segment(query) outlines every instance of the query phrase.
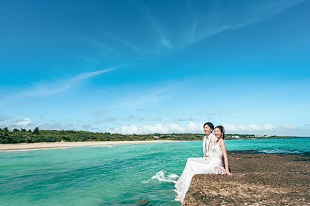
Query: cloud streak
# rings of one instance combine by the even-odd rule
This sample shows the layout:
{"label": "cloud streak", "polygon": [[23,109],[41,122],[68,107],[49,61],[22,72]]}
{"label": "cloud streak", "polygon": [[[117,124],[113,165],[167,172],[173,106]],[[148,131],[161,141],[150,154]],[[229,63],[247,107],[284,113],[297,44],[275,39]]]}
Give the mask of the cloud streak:
{"label": "cloud streak", "polygon": [[170,50],[174,48],[174,46],[169,38],[168,38],[166,34],[166,30],[163,29],[158,18],[154,15],[146,5],[139,4],[138,6],[144,14],[145,18],[149,21],[155,32],[158,36],[159,42],[159,47],[164,48]]}
{"label": "cloud streak", "polygon": [[144,93],[136,96],[134,95],[130,96],[129,99],[125,100],[122,100],[121,104],[120,102],[120,107],[123,108],[132,108],[130,109],[136,108],[140,108],[148,105],[152,105],[157,104],[164,100],[164,99],[169,98],[172,94],[173,96],[173,85],[168,85],[168,86],[155,89],[152,91],[147,91],[147,93]]}
{"label": "cloud streak", "polygon": [[271,124],[265,124],[261,125],[253,124],[246,124],[248,125],[242,124],[237,125],[231,124],[223,124],[224,128],[225,126],[226,131],[231,132],[237,132],[235,133],[242,132],[246,132],[250,131],[255,132],[262,132],[271,131],[277,129],[277,127]]}
{"label": "cloud streak", "polygon": [[[110,129],[109,131],[110,133],[131,134],[147,134],[160,133],[164,134],[173,133],[199,133],[203,134],[203,124],[198,123],[194,122],[190,122],[185,125],[181,125],[177,123],[165,123],[167,124],[159,123],[151,125],[144,125],[140,126],[135,124],[129,126],[125,125],[118,128]],[[298,128],[299,130],[303,129],[293,125],[283,125],[261,124],[262,125],[254,124],[240,124],[236,125],[232,124],[223,124],[224,127],[227,133],[232,134],[236,133],[239,134],[256,134],[263,135],[265,134],[272,135],[276,132],[280,132],[284,130],[288,132],[293,134]],[[304,130],[308,130],[309,126],[304,128]]]}
{"label": "cloud streak", "polygon": [[[192,15],[191,22],[188,27],[185,31],[182,39],[179,43],[179,49],[184,48],[192,45],[215,35],[229,30],[233,30],[266,20],[267,19],[275,16],[285,11],[290,8],[295,6],[305,1],[306,0],[298,0],[284,1],[265,1],[256,3],[248,4],[246,0],[243,6],[242,13],[235,14],[233,8],[227,12],[227,16],[221,17],[216,10],[228,9],[222,5],[218,4],[216,8],[209,13],[209,15],[204,18],[197,18],[196,15]],[[224,12],[220,12],[221,14]]]}
{"label": "cloud streak", "polygon": [[111,71],[115,70],[114,68],[110,68],[110,69],[99,70],[94,72],[88,72],[80,74],[70,79],[48,83],[41,83],[36,85],[32,88],[21,93],[19,96],[23,97],[38,96],[47,96],[52,95],[63,92],[70,89],[75,86],[89,79],[100,75]]}
{"label": "cloud streak", "polygon": [[112,133],[131,134],[147,134],[160,133],[164,134],[171,133],[201,133],[202,131],[202,124],[198,124],[194,122],[189,122],[186,126],[182,126],[176,123],[170,123],[166,125],[160,123],[152,125],[146,125],[140,126],[140,127],[134,124],[133,124],[129,126],[122,126],[119,128],[111,129],[108,131]]}
{"label": "cloud streak", "polygon": [[260,22],[273,17],[305,1],[306,0],[292,0],[282,1],[283,0],[270,1],[264,0],[255,2],[245,1],[238,3],[238,12],[236,12],[235,3],[230,3],[218,1],[214,2],[210,2],[200,7],[190,1],[186,1],[183,6],[179,8],[182,15],[177,18],[173,18],[168,20],[161,17],[162,13],[158,14],[156,10],[152,10],[150,6],[141,2],[136,2],[136,5],[140,10],[155,36],[147,41],[156,43],[153,48],[145,50],[141,44],[135,43],[125,38],[115,34],[104,32],[105,40],[99,40],[87,39],[87,42],[100,49],[105,53],[120,56],[126,49],[135,54],[162,54],[170,51],[183,49],[220,33],[241,28],[256,23]]}
{"label": "cloud streak", "polygon": [[[158,42],[159,48],[163,48],[169,50],[186,48],[201,41],[223,32],[237,29],[257,23],[273,17],[305,1],[306,0],[293,0],[285,1],[279,0],[277,1],[258,1],[249,3],[249,1],[240,2],[238,12],[236,12],[236,9],[228,3],[219,1],[214,3],[211,5],[207,4],[200,8],[195,7],[195,3],[185,2],[188,6],[183,7],[184,10],[182,10],[183,16],[174,21],[166,21],[166,19],[161,19],[157,17],[156,12],[151,12],[147,6],[143,5],[139,5],[147,21],[149,21],[158,37]],[[164,22],[168,22],[174,25],[172,26]],[[173,27],[175,30],[168,30]],[[226,12],[226,16],[222,14]]]}

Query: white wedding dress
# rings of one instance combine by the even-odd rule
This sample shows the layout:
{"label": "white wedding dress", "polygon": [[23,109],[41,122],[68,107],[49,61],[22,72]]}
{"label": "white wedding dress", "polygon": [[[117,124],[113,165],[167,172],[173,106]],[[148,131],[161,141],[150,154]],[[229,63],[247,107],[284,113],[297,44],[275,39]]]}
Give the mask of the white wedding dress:
{"label": "white wedding dress", "polygon": [[223,156],[222,151],[220,147],[216,142],[217,138],[212,134],[207,137],[209,138],[204,137],[203,146],[204,158],[188,158],[186,165],[181,175],[175,185],[176,191],[180,200],[182,203],[190,186],[192,178],[195,174],[225,174],[225,170],[223,166]]}

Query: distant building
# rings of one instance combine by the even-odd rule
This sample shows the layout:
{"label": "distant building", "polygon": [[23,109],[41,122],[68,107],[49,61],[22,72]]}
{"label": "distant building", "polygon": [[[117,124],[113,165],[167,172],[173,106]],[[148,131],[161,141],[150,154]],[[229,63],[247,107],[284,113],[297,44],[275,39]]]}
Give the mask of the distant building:
{"label": "distant building", "polygon": [[269,137],[269,135],[255,135],[255,137]]}

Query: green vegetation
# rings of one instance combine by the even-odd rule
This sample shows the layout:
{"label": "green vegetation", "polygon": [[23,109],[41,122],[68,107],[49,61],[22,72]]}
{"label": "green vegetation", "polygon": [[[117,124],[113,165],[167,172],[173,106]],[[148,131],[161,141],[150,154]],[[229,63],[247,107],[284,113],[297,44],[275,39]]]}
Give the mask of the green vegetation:
{"label": "green vegetation", "polygon": [[[104,133],[96,132],[80,131],[68,130],[40,130],[37,126],[33,131],[24,129],[14,129],[11,131],[7,128],[0,128],[0,144],[17,143],[24,143],[47,142],[72,142],[95,141],[132,141],[155,140],[172,140],[189,141],[202,140],[203,134],[192,134],[186,133],[178,134],[174,133],[170,134],[138,134],[128,135]],[[268,136],[264,135],[258,137],[254,135],[244,134],[227,134],[225,139],[239,139],[262,138],[280,138],[277,136]]]}

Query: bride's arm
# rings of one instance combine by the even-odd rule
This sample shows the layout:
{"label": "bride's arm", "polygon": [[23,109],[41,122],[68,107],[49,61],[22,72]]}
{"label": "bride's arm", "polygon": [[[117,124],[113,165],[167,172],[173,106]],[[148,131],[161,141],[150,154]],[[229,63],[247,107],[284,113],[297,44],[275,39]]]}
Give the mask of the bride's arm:
{"label": "bride's arm", "polygon": [[226,148],[226,147],[225,143],[223,139],[219,139],[221,140],[219,141],[223,156],[224,157],[225,171],[227,175],[231,175],[233,174],[229,172],[228,161],[227,153]]}

